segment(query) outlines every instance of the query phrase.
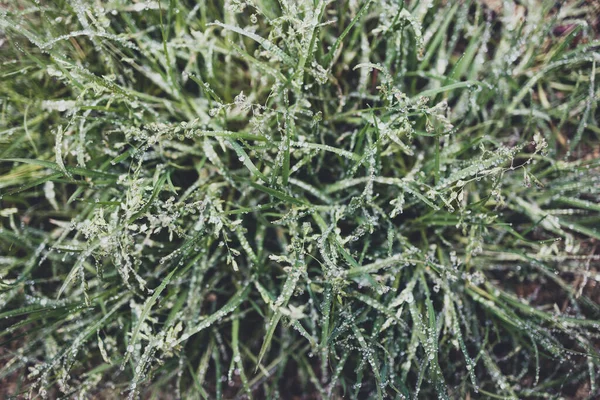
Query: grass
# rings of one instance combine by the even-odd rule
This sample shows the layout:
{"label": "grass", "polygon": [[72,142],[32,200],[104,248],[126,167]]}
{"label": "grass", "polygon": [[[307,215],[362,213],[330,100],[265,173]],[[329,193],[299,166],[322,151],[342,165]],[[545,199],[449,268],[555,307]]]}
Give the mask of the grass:
{"label": "grass", "polygon": [[3,397],[271,399],[484,398],[598,398],[600,323],[600,139],[598,116],[600,44],[595,1],[328,1],[249,0],[185,1],[17,1],[0,2],[0,382]]}

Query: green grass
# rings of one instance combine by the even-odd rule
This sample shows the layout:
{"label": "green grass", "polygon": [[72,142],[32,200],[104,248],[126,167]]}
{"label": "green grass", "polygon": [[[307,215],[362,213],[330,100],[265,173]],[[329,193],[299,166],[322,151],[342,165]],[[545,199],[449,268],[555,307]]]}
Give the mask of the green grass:
{"label": "green grass", "polygon": [[598,8],[593,1],[386,1],[264,0],[167,1],[17,0],[0,4],[0,397],[20,397],[265,399],[316,398],[346,399],[471,398],[598,398],[600,325],[600,164]]}

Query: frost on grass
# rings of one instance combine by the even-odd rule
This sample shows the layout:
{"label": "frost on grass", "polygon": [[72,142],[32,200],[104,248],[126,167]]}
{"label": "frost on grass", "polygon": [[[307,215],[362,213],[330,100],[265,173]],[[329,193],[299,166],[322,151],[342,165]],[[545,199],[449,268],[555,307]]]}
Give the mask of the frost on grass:
{"label": "frost on grass", "polygon": [[0,325],[7,352],[1,352],[0,380],[24,377],[21,394],[31,397],[143,397],[173,393],[180,398],[287,398],[285,381],[323,398],[463,398],[474,396],[513,398],[568,396],[586,390],[590,398],[597,396],[598,300],[591,289],[598,280],[600,174],[598,169],[597,78],[598,47],[591,2],[512,2],[382,1],[302,1],[228,0],[224,2],[88,2],[72,0],[61,6],[23,1],[0,10],[0,196]]}

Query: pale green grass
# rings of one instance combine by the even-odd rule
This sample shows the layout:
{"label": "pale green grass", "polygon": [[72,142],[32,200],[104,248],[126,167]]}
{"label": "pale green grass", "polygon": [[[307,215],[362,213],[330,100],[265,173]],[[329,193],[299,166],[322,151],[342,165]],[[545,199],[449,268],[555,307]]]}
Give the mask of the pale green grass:
{"label": "pale green grass", "polygon": [[597,101],[600,52],[593,1],[427,1],[221,0],[209,1],[17,1],[0,5],[0,387],[0,396],[56,398],[253,398],[484,398],[597,398],[600,256],[600,148]]}

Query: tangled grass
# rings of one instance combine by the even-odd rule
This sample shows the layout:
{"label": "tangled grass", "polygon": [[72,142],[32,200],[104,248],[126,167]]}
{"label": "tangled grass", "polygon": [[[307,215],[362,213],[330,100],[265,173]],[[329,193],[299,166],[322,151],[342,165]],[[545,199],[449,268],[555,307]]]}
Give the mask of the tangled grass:
{"label": "tangled grass", "polygon": [[291,0],[36,1],[16,0],[0,5],[0,383],[5,397],[270,399],[313,398],[598,398],[600,325],[600,135],[597,80],[600,49],[595,1]]}

